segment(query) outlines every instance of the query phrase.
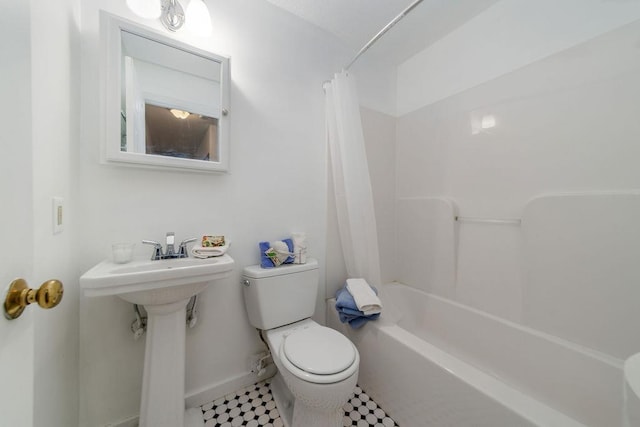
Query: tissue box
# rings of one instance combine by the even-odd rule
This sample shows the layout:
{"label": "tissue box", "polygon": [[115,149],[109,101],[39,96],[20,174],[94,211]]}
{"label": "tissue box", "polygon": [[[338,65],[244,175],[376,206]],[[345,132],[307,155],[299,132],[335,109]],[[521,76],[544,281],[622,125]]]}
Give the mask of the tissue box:
{"label": "tissue box", "polygon": [[203,236],[201,246],[204,247],[217,247],[224,246],[225,244],[225,237],[223,236]]}

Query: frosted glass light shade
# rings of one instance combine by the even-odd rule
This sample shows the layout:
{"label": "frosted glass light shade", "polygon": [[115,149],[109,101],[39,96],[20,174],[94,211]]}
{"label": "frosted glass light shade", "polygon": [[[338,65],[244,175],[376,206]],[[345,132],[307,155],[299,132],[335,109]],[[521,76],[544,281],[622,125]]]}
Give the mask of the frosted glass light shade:
{"label": "frosted glass light shade", "polygon": [[161,13],[161,0],[127,0],[126,2],[128,7],[137,15],[143,18],[150,19],[156,19],[160,17]]}
{"label": "frosted glass light shade", "polygon": [[175,109],[170,109],[170,111],[174,117],[178,118],[179,119],[183,119],[183,120],[189,117],[191,113],[183,110]]}
{"label": "frosted glass light shade", "polygon": [[190,1],[185,14],[186,27],[193,33],[199,36],[205,37],[212,35],[212,26],[209,11],[205,3],[201,0],[190,0]]}

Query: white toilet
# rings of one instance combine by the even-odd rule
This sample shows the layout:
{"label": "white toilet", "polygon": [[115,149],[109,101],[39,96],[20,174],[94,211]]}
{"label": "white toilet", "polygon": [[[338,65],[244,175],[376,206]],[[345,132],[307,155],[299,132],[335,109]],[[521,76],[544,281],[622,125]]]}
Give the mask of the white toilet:
{"label": "white toilet", "polygon": [[262,336],[267,343],[278,371],[271,384],[275,402],[285,425],[289,427],[341,427],[343,423],[343,406],[352,394],[357,382],[359,363],[359,354],[352,342],[339,332],[320,325],[310,319],[315,309],[319,278],[317,261],[310,258],[306,264],[293,264],[265,270],[258,265],[246,267],[243,272],[244,297],[250,323],[261,331]]}

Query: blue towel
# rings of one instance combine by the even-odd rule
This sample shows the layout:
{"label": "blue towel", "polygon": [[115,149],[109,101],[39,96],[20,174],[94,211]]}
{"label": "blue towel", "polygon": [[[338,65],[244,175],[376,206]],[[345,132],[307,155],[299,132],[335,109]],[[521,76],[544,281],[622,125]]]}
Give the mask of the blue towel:
{"label": "blue towel", "polygon": [[[344,286],[336,292],[336,303],[335,307],[339,315],[340,321],[343,323],[348,323],[352,328],[357,329],[363,326],[368,321],[377,319],[380,317],[380,313],[369,315],[365,315],[362,311],[358,310],[357,306],[352,296],[347,289],[346,286]],[[377,295],[377,290],[373,287],[372,288]]]}
{"label": "blue towel", "polygon": [[[259,246],[261,258],[261,268],[274,268],[275,265],[270,258],[265,255],[265,253],[271,246],[270,242],[259,242]],[[282,239],[282,241],[286,244],[288,248],[290,253],[293,253],[294,248],[292,238]],[[289,256],[282,264],[289,264],[294,262],[295,258],[294,256]]]}

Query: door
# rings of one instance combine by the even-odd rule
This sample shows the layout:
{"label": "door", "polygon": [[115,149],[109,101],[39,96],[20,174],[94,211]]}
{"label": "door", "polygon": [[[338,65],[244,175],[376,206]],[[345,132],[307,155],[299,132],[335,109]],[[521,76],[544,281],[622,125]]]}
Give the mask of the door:
{"label": "door", "polygon": [[[0,92],[3,100],[0,104],[0,211],[0,292],[3,306],[7,287],[14,278],[23,277],[33,286],[33,220],[31,95],[30,2],[2,0],[2,18],[0,28],[0,53],[3,59],[0,63]],[[32,311],[26,310],[20,318],[10,321],[4,319],[4,307],[0,319],[0,364],[3,382],[0,386],[0,426],[28,427],[33,425],[34,379],[34,317]]]}

